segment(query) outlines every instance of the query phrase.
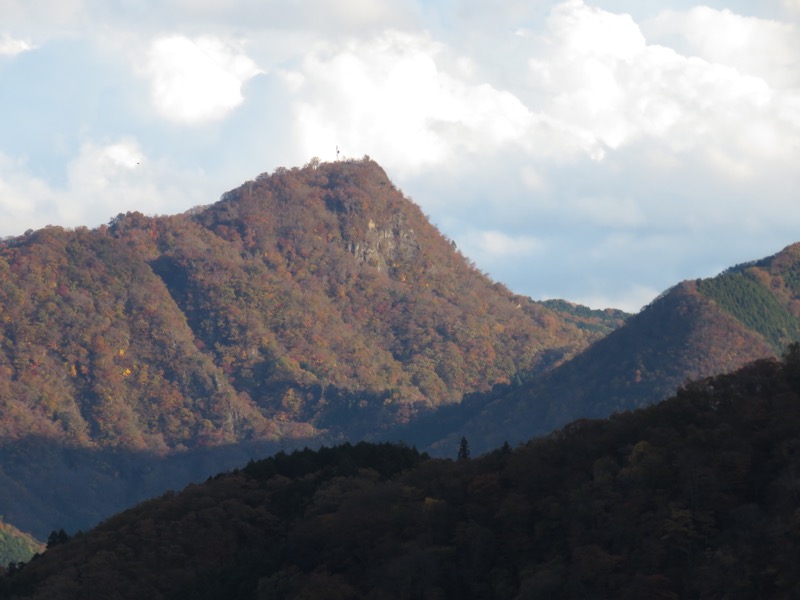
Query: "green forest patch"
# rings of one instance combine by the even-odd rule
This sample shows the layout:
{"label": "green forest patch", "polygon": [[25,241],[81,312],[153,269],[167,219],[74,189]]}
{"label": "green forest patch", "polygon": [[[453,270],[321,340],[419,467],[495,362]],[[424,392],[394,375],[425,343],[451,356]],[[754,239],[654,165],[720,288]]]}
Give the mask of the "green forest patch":
{"label": "green forest patch", "polygon": [[717,277],[697,281],[698,291],[706,297],[714,301],[746,327],[762,335],[777,353],[781,353],[790,342],[800,339],[800,324],[785,306],[781,304],[773,294],[746,272],[739,271],[725,273]]}

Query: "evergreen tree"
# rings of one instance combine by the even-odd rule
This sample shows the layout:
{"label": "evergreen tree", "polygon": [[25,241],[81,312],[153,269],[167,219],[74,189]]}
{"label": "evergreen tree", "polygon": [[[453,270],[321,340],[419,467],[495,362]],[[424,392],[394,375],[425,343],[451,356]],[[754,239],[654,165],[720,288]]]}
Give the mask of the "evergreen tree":
{"label": "evergreen tree", "polygon": [[58,545],[66,542],[70,539],[68,535],[63,528],[58,531],[53,530],[48,537],[47,546],[48,549]]}
{"label": "evergreen tree", "polygon": [[466,460],[470,458],[470,453],[469,446],[468,442],[466,438],[462,436],[458,452],[457,458],[459,461]]}

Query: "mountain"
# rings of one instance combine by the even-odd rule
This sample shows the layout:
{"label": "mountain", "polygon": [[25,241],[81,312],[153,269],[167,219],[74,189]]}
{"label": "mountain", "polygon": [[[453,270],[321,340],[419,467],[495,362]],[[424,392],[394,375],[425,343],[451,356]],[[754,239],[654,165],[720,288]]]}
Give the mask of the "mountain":
{"label": "mountain", "polygon": [[800,534],[797,513],[800,406],[800,345],[793,344],[782,362],[774,359],[756,362],[737,372],[686,384],[675,396],[657,405],[598,421],[584,420],[513,450],[506,446],[478,459],[434,460],[406,446],[361,443],[278,455],[147,502],[114,517],[88,532],[61,543],[0,579],[0,598],[308,598],[672,598],[794,598],[799,584]]}
{"label": "mountain", "polygon": [[[50,227],[2,242],[0,253],[0,478],[8,483],[0,509],[17,524],[41,536],[56,527],[83,528],[105,513],[112,498],[115,511],[161,489],[162,476],[151,473],[158,463],[180,483],[225,468],[252,443],[253,453],[383,434],[463,398],[534,377],[576,354],[620,319],[575,314],[575,307],[555,309],[516,295],[478,271],[389,180],[382,167],[367,159],[276,170],[225,194],[218,202],[180,215],[152,217],[130,212],[97,229]],[[65,519],[49,526],[30,513],[35,505],[39,514],[61,514]],[[184,456],[161,463],[157,457]],[[185,456],[200,456],[194,466]]]}
{"label": "mountain", "polygon": [[614,310],[596,311],[561,300],[538,302],[514,294],[476,269],[391,182],[381,167],[367,158],[275,170],[224,194],[218,202],[179,215],[152,217],[130,212],[97,229],[52,227],[0,242],[0,511],[12,523],[44,539],[52,529],[81,530],[112,513],[165,490],[277,451],[344,441],[402,439],[437,456],[454,456],[464,435],[476,454],[546,433],[580,417],[598,417],[660,401],[689,379],[732,370],[754,359],[777,355],[800,333],[800,246],[791,246],[773,257],[734,267],[714,278],[680,283],[633,317]]}
{"label": "mountain", "polygon": [[463,395],[546,370],[584,347],[599,334],[566,322],[560,313],[512,294],[472,266],[390,182],[378,164],[367,160],[313,165],[263,176],[230,192],[214,205],[172,217],[148,217],[135,213],[117,216],[108,228],[68,231],[52,227],[7,242],[0,253],[0,395],[5,405],[0,440],[13,440],[31,434],[56,437],[78,446],[120,447],[161,452],[247,440],[350,436],[409,421],[420,411],[461,400]]}
{"label": "mountain", "polygon": [[477,450],[484,451],[498,446],[505,441],[515,442],[546,433],[577,418],[598,417],[651,404],[670,395],[686,381],[731,371],[759,358],[779,356],[789,344],[800,339],[800,244],[795,244],[768,258],[730,268],[716,277],[682,282],[667,291],[636,315],[571,360],[513,390],[478,406],[464,406],[471,413],[447,439],[431,445],[454,453],[461,435],[466,436]]}

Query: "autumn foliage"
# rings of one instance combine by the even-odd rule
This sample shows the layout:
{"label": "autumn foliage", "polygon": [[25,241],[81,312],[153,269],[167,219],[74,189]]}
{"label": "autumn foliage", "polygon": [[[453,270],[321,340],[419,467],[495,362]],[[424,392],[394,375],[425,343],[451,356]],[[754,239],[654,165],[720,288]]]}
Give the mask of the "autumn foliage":
{"label": "autumn foliage", "polygon": [[224,194],[218,202],[180,215],[154,217],[130,212],[95,230],[51,227],[0,243],[0,506],[14,524],[41,537],[54,527],[84,528],[121,507],[228,467],[237,459],[297,447],[363,440],[401,439],[439,456],[455,456],[464,436],[473,454],[547,433],[580,417],[599,417],[648,405],[669,395],[688,380],[732,370],[758,358],[774,356],[800,335],[800,245],[763,260],[735,267],[715,278],[679,283],[633,317],[616,310],[594,310],[560,300],[540,302],[514,294],[479,271],[393,184],[376,162],[366,159],[275,170]]}
{"label": "autumn foliage", "polygon": [[147,217],[136,212],[118,216],[106,227],[68,231],[53,226],[4,243],[0,255],[0,444],[34,434],[85,447],[119,447],[160,452],[250,440],[356,437],[364,431],[382,431],[440,405],[458,402],[464,395],[543,370],[575,353],[597,335],[566,322],[557,312],[515,296],[479,272],[427,220],[418,207],[398,192],[378,165],[367,159],[276,170],[225,194],[218,203],[177,216]]}
{"label": "autumn foliage", "polygon": [[603,420],[582,420],[514,449],[506,445],[482,457],[457,460],[431,459],[406,446],[361,444],[283,453],[133,508],[47,552],[0,581],[1,598],[277,598],[721,598],[790,598],[797,591],[800,532],[797,511],[800,410],[800,350],[795,344],[784,359],[757,361],[737,373],[687,383],[674,397],[655,406]]}

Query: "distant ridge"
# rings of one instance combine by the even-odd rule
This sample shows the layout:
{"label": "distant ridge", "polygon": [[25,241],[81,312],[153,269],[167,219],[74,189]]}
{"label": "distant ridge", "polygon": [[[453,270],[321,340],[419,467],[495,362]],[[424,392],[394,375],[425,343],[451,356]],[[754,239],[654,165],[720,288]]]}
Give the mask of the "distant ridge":
{"label": "distant ridge", "polygon": [[734,370],[756,359],[780,356],[792,342],[800,340],[800,244],[793,244],[773,256],[736,266],[713,278],[686,281],[672,287],[620,327],[569,361],[489,404],[437,447],[452,449],[461,435],[466,435],[476,449],[491,449],[507,441],[519,441],[548,432],[577,418],[602,417],[651,404],[675,392],[686,381]]}
{"label": "distant ridge", "polygon": [[506,445],[481,458],[433,459],[405,445],[359,443],[279,454],[123,511],[92,530],[49,548],[44,555],[0,579],[0,598],[194,598],[496,598],[793,598],[800,583],[800,532],[797,524],[800,345],[794,344],[782,360],[761,360],[734,373],[690,382],[663,403],[603,420],[581,419],[549,435],[514,448]]}

